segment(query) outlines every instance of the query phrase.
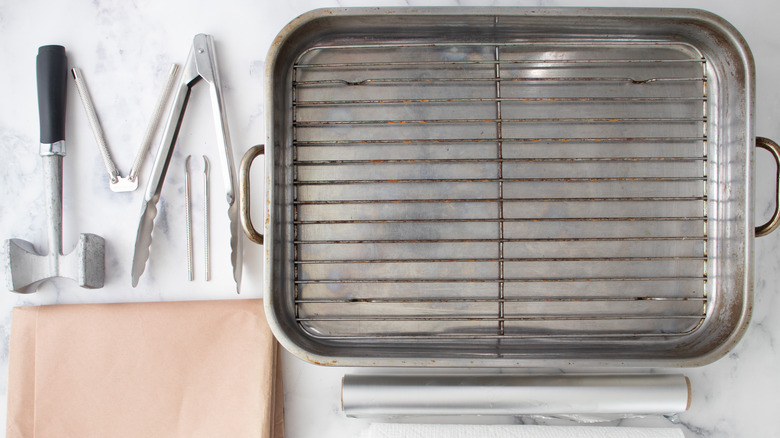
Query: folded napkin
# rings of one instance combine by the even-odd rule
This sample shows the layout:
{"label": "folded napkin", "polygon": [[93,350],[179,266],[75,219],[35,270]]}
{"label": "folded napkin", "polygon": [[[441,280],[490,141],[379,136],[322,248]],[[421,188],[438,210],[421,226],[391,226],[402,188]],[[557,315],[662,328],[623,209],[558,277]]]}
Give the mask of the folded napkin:
{"label": "folded napkin", "polygon": [[283,402],[277,357],[277,346],[264,317],[262,300],[227,300],[219,301],[69,305],[14,308],[13,312],[10,351],[7,428],[7,438],[90,437],[226,437],[283,438]]}
{"label": "folded napkin", "polygon": [[525,425],[458,425],[454,424],[442,425],[426,424],[374,423],[369,427],[361,438],[683,438],[681,429],[667,428],[604,427],[580,426],[547,426]]}

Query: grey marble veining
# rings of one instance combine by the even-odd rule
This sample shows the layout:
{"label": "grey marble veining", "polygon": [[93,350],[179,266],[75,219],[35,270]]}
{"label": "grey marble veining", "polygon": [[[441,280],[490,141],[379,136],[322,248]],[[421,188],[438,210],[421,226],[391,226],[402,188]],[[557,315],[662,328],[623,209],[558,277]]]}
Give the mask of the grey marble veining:
{"label": "grey marble veining", "polygon": [[[19,238],[33,242],[40,251],[46,248],[44,201],[38,142],[38,126],[35,81],[35,56],[39,45],[62,44],[67,48],[70,65],[83,71],[115,161],[124,176],[128,172],[171,62],[183,64],[195,33],[211,33],[215,38],[236,162],[248,147],[264,141],[264,106],[262,88],[265,55],[278,31],[295,16],[318,7],[382,5],[400,6],[447,5],[582,6],[581,2],[554,1],[423,1],[297,0],[288,2],[239,0],[183,2],[101,0],[60,2],[46,0],[6,1],[0,5],[0,172],[0,239]],[[182,186],[184,157],[207,154],[215,164],[217,153],[206,88],[195,87],[165,184],[149,262],[138,288],[130,288],[130,267],[141,198],[158,144],[154,143],[142,169],[140,189],[129,193],[111,193],[105,171],[72,81],[69,85],[64,194],[64,249],[70,252],[79,233],[94,233],[106,238],[106,286],[99,290],[83,290],[71,284],[48,286],[29,296],[0,291],[0,400],[5,400],[7,390],[8,342],[11,308],[26,305],[261,297],[262,248],[245,241],[243,294],[237,297],[231,286],[227,220],[221,201],[219,168],[212,168],[211,241],[212,282],[204,282],[200,263],[203,240],[195,238],[196,282],[187,282]],[[755,242],[755,301],[752,320],[744,338],[728,356],[708,366],[682,370],[693,381],[692,409],[674,418],[631,418],[607,423],[631,426],[673,426],[683,428],[686,437],[776,437],[780,397],[780,346],[777,339],[780,334],[780,235],[780,231]],[[720,14],[742,31],[753,51],[757,65],[756,134],[780,140],[780,84],[774,79],[780,66],[780,42],[773,21],[780,11],[780,4],[767,0],[702,0],[670,1],[592,0],[587,6],[650,6],[699,7]],[[358,437],[367,428],[367,421],[348,419],[340,412],[340,377],[351,369],[316,367],[283,355],[287,437]],[[772,212],[774,165],[760,154],[756,183],[756,217],[765,218]],[[195,229],[201,230],[201,192],[193,190]],[[547,424],[554,421],[541,419],[511,419],[507,421]],[[5,426],[5,403],[0,403],[0,428]],[[194,173],[193,187],[200,187],[199,172]]]}

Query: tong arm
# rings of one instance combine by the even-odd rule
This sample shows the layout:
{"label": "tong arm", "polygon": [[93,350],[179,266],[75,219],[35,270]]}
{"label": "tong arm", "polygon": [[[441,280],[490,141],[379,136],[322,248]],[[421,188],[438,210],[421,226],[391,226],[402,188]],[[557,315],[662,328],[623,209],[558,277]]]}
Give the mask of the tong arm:
{"label": "tong arm", "polygon": [[193,53],[195,61],[195,68],[199,77],[209,84],[209,92],[212,102],[212,114],[217,134],[217,142],[219,146],[219,152],[220,164],[223,171],[224,184],[228,204],[233,205],[235,198],[234,186],[236,182],[233,178],[235,174],[229,133],[224,101],[222,95],[222,87],[216,60],[213,39],[210,35],[200,34],[195,36],[193,46]]}
{"label": "tong arm", "polygon": [[168,166],[170,162],[189,98],[191,93],[192,87],[200,78],[196,71],[192,48],[183,69],[182,75],[173,100],[169,114],[152,169],[145,194],[145,201],[156,203],[159,199]]}

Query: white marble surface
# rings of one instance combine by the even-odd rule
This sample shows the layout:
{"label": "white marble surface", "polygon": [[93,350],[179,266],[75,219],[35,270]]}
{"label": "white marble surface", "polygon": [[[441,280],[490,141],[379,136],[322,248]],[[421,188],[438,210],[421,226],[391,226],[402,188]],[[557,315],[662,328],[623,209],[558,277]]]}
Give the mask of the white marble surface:
{"label": "white marble surface", "polygon": [[[780,83],[775,79],[780,67],[780,37],[774,28],[780,5],[773,0],[710,0],[664,1],[594,0],[587,2],[545,0],[508,2],[466,1],[384,1],[376,4],[352,0],[310,0],[268,1],[254,0],[190,1],[118,0],[26,1],[0,0],[0,173],[0,238],[27,239],[41,249],[46,248],[40,159],[38,155],[38,123],[35,81],[35,56],[39,45],[60,44],[67,47],[70,65],[82,68],[117,165],[123,175],[128,171],[170,63],[183,63],[195,33],[210,33],[215,37],[236,161],[250,145],[264,141],[263,73],[265,54],[278,31],[294,17],[316,7],[394,5],[636,6],[699,7],[721,15],[742,31],[756,58],[757,88],[756,134],[780,140]],[[237,297],[231,285],[226,226],[209,100],[204,92],[195,89],[163,193],[151,260],[138,288],[130,288],[130,264],[142,192],[114,193],[109,190],[107,177],[74,87],[70,83],[67,126],[68,154],[65,165],[64,248],[71,249],[79,232],[102,235],[107,241],[105,288],[92,291],[82,290],[70,284],[49,285],[31,296],[0,291],[0,426],[4,431],[10,315],[13,306],[65,303],[148,301],[261,297],[262,248],[245,241],[243,293]],[[663,418],[632,419],[608,424],[680,426],[688,437],[751,437],[780,436],[776,420],[780,407],[780,303],[777,287],[780,276],[780,232],[756,241],[756,279],[754,315],[746,336],[727,357],[701,368],[683,370],[691,379],[695,393],[691,410],[680,415],[676,425]],[[367,428],[367,421],[348,419],[339,410],[340,377],[350,369],[312,366],[287,354],[283,355],[287,437],[357,437]],[[186,282],[183,194],[183,157],[192,153],[196,237],[201,229],[201,154],[208,153],[214,166],[212,176],[212,282],[203,281],[201,238],[196,238],[196,282]],[[756,210],[759,219],[767,218],[771,210],[773,167],[767,155],[759,155]],[[261,200],[261,175],[255,170],[256,200]],[[148,157],[142,172],[142,188],[153,161]]]}

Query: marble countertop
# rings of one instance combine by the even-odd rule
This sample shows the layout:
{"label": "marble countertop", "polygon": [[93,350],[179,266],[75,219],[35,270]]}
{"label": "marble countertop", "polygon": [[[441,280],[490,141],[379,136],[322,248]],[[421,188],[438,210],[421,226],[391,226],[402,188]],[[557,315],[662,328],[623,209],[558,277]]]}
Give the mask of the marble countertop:
{"label": "marble countertop", "polygon": [[[263,73],[266,53],[277,33],[293,18],[313,8],[351,6],[654,6],[703,8],[722,16],[742,32],[755,56],[757,80],[755,134],[780,140],[780,84],[775,77],[780,68],[780,38],[774,28],[780,5],[773,0],[671,0],[513,1],[396,1],[318,0],[258,1],[240,0],[204,1],[34,0],[19,2],[0,0],[0,97],[0,239],[20,238],[46,248],[44,199],[38,143],[38,121],[34,59],[40,45],[61,44],[68,50],[69,65],[82,69],[120,174],[127,175],[171,63],[183,64],[195,33],[214,35],[236,164],[248,147],[264,141]],[[127,193],[113,193],[73,83],[69,83],[64,199],[64,248],[72,248],[79,233],[94,233],[106,238],[106,284],[102,290],[83,290],[71,284],[48,284],[35,294],[0,293],[0,400],[5,401],[7,390],[8,345],[12,306],[78,303],[258,298],[262,296],[262,248],[245,240],[242,295],[236,295],[230,275],[227,218],[220,204],[223,200],[208,95],[195,88],[163,192],[151,259],[137,289],[130,286],[130,265],[141,200],[154,153],[147,157],[141,172],[141,189]],[[694,392],[691,409],[675,418],[638,418],[608,424],[681,427],[687,437],[751,437],[775,435],[780,402],[780,311],[780,232],[755,240],[755,299],[753,318],[744,338],[727,356],[710,365],[681,371],[691,379]],[[340,378],[351,369],[310,365],[285,352],[283,356],[287,437],[359,437],[369,422],[346,418],[340,410]],[[211,282],[204,281],[202,265],[202,239],[195,237],[196,280],[187,282],[183,195],[184,157],[193,155],[194,230],[202,230],[201,155],[208,154],[213,165],[211,213],[212,221]],[[757,154],[756,222],[767,219],[772,210],[774,167],[768,154]],[[252,171],[258,201],[262,192],[262,169]],[[5,426],[5,403],[0,403],[0,428]]]}

